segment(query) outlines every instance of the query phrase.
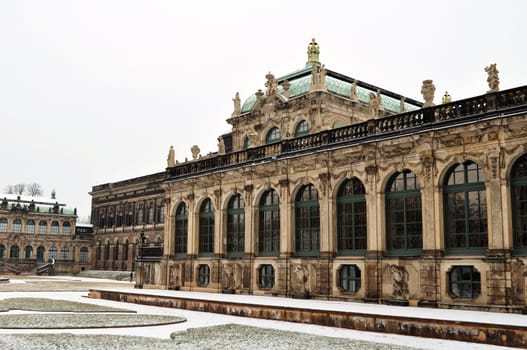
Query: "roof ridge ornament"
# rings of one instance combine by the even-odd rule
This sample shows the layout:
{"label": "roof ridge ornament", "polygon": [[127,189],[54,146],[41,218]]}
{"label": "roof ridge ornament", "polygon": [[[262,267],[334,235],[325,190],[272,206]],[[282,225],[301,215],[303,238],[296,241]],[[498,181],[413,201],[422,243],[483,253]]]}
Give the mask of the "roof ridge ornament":
{"label": "roof ridge ornament", "polygon": [[308,60],[307,64],[309,65],[311,63],[316,63],[320,64],[319,57],[320,49],[314,37],[311,42],[308,46],[307,52],[308,56]]}

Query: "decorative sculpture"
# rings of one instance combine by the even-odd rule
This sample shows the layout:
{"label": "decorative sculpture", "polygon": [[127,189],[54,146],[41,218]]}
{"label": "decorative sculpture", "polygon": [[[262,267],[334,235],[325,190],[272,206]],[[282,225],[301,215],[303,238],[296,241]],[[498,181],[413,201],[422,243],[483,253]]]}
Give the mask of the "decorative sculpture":
{"label": "decorative sculpture", "polygon": [[272,96],[276,94],[278,85],[278,81],[275,79],[274,75],[270,72],[265,76],[267,80],[267,81],[265,85],[267,87],[266,94],[268,96]]}
{"label": "decorative sculpture", "polygon": [[225,154],[225,145],[223,137],[219,137],[218,140],[219,140],[218,147],[218,154],[222,155]]}
{"label": "decorative sculpture", "polygon": [[351,86],[350,96],[351,100],[356,101],[358,101],[357,88],[357,80],[354,80]]}
{"label": "decorative sculpture", "polygon": [[400,113],[402,113],[406,111],[405,102],[405,97],[402,96],[400,100]]}
{"label": "decorative sculpture", "polygon": [[425,101],[423,107],[429,107],[434,106],[433,99],[434,99],[435,87],[433,83],[433,80],[424,80],[423,83],[421,90],[421,94],[422,94]]}
{"label": "decorative sculpture", "polygon": [[487,92],[495,92],[499,91],[499,75],[498,77],[499,72],[496,67],[495,63],[485,67],[485,71],[487,72],[488,76],[487,80],[490,90]]}
{"label": "decorative sculpture", "polygon": [[237,115],[241,113],[241,102],[239,94],[239,92],[236,92],[235,97],[236,98],[232,99],[234,104],[234,110],[231,115],[233,116]]}
{"label": "decorative sculpture", "polygon": [[283,89],[283,93],[282,94],[283,96],[288,98],[290,94],[289,91],[290,86],[291,84],[286,80],[282,82],[281,85]]}
{"label": "decorative sculpture", "polygon": [[313,39],[312,37],[312,41],[308,46],[307,52],[308,56],[308,63],[311,62],[318,63],[319,61],[319,55],[320,51],[319,46],[316,42],[314,37]]}
{"label": "decorative sculpture", "polygon": [[378,108],[380,110],[384,110],[384,107],[382,103],[382,98],[381,93],[379,88],[377,91]]}
{"label": "decorative sculpture", "polygon": [[167,162],[167,167],[174,167],[175,165],[175,151],[173,147],[173,145],[171,145],[168,153]]}
{"label": "decorative sculpture", "polygon": [[324,65],[320,66],[316,65],[313,65],[311,72],[312,77],[311,82],[311,91],[320,90],[326,90],[326,70]]}
{"label": "decorative sculpture", "polygon": [[442,104],[450,103],[452,100],[451,101],[451,97],[448,93],[448,91],[445,91],[445,93],[443,97],[442,98]]}
{"label": "decorative sculpture", "polygon": [[372,92],[370,92],[369,95],[370,100],[369,102],[369,106],[368,106],[371,116],[375,118],[378,116],[379,108],[379,101],[376,94]]}
{"label": "decorative sculpture", "polygon": [[199,153],[200,153],[200,149],[197,145],[193,145],[191,149],[191,151],[193,159],[194,160],[198,159]]}

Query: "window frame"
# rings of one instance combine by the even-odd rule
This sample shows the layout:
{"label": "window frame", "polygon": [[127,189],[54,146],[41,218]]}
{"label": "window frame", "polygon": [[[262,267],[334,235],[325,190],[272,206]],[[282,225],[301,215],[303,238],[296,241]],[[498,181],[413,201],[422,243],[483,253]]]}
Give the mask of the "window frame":
{"label": "window frame", "polygon": [[338,286],[339,290],[343,293],[357,293],[362,286],[362,274],[360,268],[355,264],[344,264],[339,267],[337,274]]}
{"label": "window frame", "polygon": [[279,128],[277,127],[273,127],[267,132],[265,140],[266,145],[273,144],[277,143],[281,141],[281,132]]}
{"label": "window frame", "polygon": [[214,209],[211,198],[206,198],[200,206],[199,217],[199,226],[198,249],[198,256],[212,256],[214,252],[215,214]]}
{"label": "window frame", "polygon": [[[481,294],[481,273],[472,265],[456,265],[452,266],[448,272],[448,291],[450,295],[453,299],[459,299],[474,300],[478,298]],[[453,278],[454,273],[458,273],[460,269],[462,278],[461,280]],[[468,273],[470,278],[465,280],[465,273]],[[454,290],[454,286],[456,287],[457,291]],[[476,281],[475,277],[479,277]],[[467,291],[469,295],[465,294]]]}
{"label": "window frame", "polygon": [[355,178],[347,179],[341,184],[337,194],[336,207],[336,214],[337,218],[336,222],[337,228],[336,233],[337,237],[336,241],[337,245],[337,255],[346,256],[356,255],[361,256],[365,255],[367,250],[367,208],[365,188],[361,181]]}
{"label": "window frame", "polygon": [[199,265],[198,266],[198,285],[204,287],[204,286],[208,286],[210,283],[210,268],[208,264],[201,264]]}
{"label": "window frame", "polygon": [[269,290],[273,288],[275,283],[275,270],[273,265],[271,264],[263,264],[259,266],[258,271],[258,287],[261,289],[265,289]]}
{"label": "window frame", "polygon": [[241,194],[235,194],[229,201],[227,208],[227,212],[226,243],[226,256],[238,258],[243,256],[245,249],[245,203]]}
{"label": "window frame", "polygon": [[187,256],[188,234],[188,209],[186,204],[182,202],[177,206],[175,215],[174,250],[175,258],[184,258]]}
{"label": "window frame", "polygon": [[280,252],[280,199],[278,193],[273,189],[268,189],[263,194],[260,200],[258,226],[258,256],[277,256]]}
{"label": "window frame", "polygon": [[312,184],[306,184],[300,188],[296,196],[294,206],[294,233],[295,231],[294,241],[295,255],[300,256],[320,256],[320,203],[317,188]]}

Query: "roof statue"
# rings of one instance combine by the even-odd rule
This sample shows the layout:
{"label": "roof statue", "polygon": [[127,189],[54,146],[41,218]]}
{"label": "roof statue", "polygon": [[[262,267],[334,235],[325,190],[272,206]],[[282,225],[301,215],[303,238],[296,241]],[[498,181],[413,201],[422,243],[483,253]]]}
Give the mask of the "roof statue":
{"label": "roof statue", "polygon": [[487,81],[490,89],[488,92],[495,92],[499,91],[499,75],[498,77],[499,72],[496,67],[495,63],[485,67],[485,71],[489,74],[488,75]]}
{"label": "roof statue", "polygon": [[356,101],[358,101],[357,88],[357,80],[355,79],[352,84],[351,86],[350,95],[351,100]]}
{"label": "roof statue", "polygon": [[289,94],[289,89],[291,85],[288,80],[286,80],[282,82],[281,85],[283,89],[282,95],[285,97],[289,98],[290,92]]}
{"label": "roof statue", "polygon": [[382,103],[382,98],[380,89],[378,89],[377,92],[378,108],[380,110],[384,110],[384,107]]}
{"label": "roof statue", "polygon": [[378,117],[379,112],[379,108],[380,102],[376,94],[372,92],[370,92],[369,95],[370,100],[369,102],[369,106],[368,106],[371,116],[374,118]]}
{"label": "roof statue", "polygon": [[421,94],[422,94],[425,101],[423,107],[429,107],[434,106],[433,99],[434,99],[435,87],[433,83],[433,80],[424,80],[423,83],[421,90]]}
{"label": "roof statue", "polygon": [[218,140],[218,154],[220,154],[221,155],[226,153],[225,145],[223,137],[219,137]]}
{"label": "roof statue", "polygon": [[402,113],[406,111],[405,102],[405,98],[403,95],[400,100],[400,113]]}
{"label": "roof statue", "polygon": [[200,149],[197,145],[193,145],[191,148],[191,151],[193,160],[197,160],[199,156],[200,150]]}
{"label": "roof statue", "polygon": [[324,65],[320,66],[318,65],[314,65],[312,66],[311,75],[312,75],[311,82],[311,91],[320,90],[326,90],[326,70]]}
{"label": "roof statue", "polygon": [[316,42],[314,37],[311,42],[308,46],[307,52],[308,56],[308,63],[320,63],[319,58],[320,48],[319,50],[319,46]]}
{"label": "roof statue", "polygon": [[168,153],[167,160],[167,167],[174,167],[175,165],[175,152],[173,146],[174,145],[171,145]]}
{"label": "roof statue", "polygon": [[445,91],[445,93],[443,97],[442,98],[442,104],[450,103],[452,101],[451,97],[448,92],[449,91]]}
{"label": "roof statue", "polygon": [[277,93],[278,83],[278,82],[274,75],[270,72],[264,77],[268,80],[267,81],[265,85],[267,87],[266,94],[268,96],[272,96],[276,94]]}
{"label": "roof statue", "polygon": [[231,115],[233,116],[238,115],[241,113],[241,102],[239,94],[239,92],[236,92],[235,97],[236,98],[232,99],[234,104],[234,109]]}

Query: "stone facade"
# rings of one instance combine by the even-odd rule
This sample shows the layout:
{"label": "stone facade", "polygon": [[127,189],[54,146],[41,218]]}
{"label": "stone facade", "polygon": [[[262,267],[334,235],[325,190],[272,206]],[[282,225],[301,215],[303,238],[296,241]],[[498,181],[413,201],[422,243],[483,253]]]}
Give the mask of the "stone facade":
{"label": "stone facade", "polygon": [[[165,173],[94,187],[94,218],[103,207],[125,204],[125,196],[149,203],[164,203],[166,212],[163,225],[151,227],[151,234],[160,234],[164,257],[150,261],[144,253],[138,270],[146,285],[187,290],[276,295],[481,309],[520,312],[526,306],[525,269],[527,249],[527,213],[523,206],[527,199],[527,172],[522,172],[527,163],[527,86],[434,106],[425,107],[419,102],[339,74],[310,61],[304,70],[276,79],[268,72],[266,93],[260,90],[228,119],[232,131],[220,152],[168,167]],[[126,229],[99,225],[95,234],[102,242],[119,238],[133,240],[143,226]],[[314,72],[325,80],[312,84]],[[373,110],[368,96],[376,99],[377,104]]]}

